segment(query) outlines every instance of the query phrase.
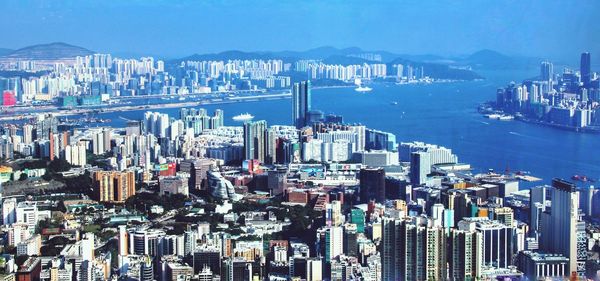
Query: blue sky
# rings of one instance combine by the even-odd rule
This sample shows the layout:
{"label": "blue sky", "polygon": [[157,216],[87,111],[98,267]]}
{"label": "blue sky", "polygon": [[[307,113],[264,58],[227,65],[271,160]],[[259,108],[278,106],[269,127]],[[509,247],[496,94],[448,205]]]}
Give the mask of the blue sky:
{"label": "blue sky", "polygon": [[420,1],[284,1],[246,1],[126,0],[2,0],[0,4],[2,32],[0,47],[17,48],[34,44],[60,41],[82,46],[96,51],[154,55],[173,57],[235,49],[248,51],[265,50],[302,50],[322,46],[348,47],[355,46],[372,50],[378,49],[409,54],[463,55],[486,48],[509,54],[576,60],[580,51],[587,50],[600,55],[600,24],[594,19],[600,15],[600,1]]}

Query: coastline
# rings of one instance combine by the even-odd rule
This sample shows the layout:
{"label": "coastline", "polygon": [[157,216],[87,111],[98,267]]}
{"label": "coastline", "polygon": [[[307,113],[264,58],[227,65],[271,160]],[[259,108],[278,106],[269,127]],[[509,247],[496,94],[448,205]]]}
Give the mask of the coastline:
{"label": "coastline", "polygon": [[531,119],[523,116],[515,115],[491,107],[489,102],[487,102],[478,106],[478,111],[481,115],[485,116],[488,114],[493,114],[493,113],[506,115],[513,116],[515,120],[531,124],[559,129],[562,130],[571,131],[581,133],[600,134],[600,126],[574,127],[576,126],[565,125],[547,122],[545,121]]}
{"label": "coastline", "polygon": [[106,113],[130,111],[149,110],[167,108],[178,108],[208,105],[219,104],[224,104],[242,102],[253,102],[265,100],[287,99],[291,97],[291,93],[287,92],[286,93],[270,94],[265,94],[253,96],[230,97],[223,99],[219,98],[201,99],[196,101],[180,102],[172,102],[152,104],[128,105],[103,105],[92,107],[82,107],[71,109],[61,109],[58,107],[44,107],[43,110],[37,110],[26,114],[22,114],[7,116],[0,116],[0,122],[15,121],[24,121],[34,119],[38,114],[45,113],[51,113],[58,117],[94,113]]}

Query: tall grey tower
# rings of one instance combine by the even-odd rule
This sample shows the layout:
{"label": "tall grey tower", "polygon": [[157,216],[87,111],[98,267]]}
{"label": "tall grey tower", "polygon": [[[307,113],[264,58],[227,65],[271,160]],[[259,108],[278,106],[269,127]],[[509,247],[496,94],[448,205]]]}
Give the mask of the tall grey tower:
{"label": "tall grey tower", "polygon": [[307,125],[307,114],[311,109],[311,98],[310,81],[304,81],[293,84],[292,93],[292,114],[293,122],[296,128],[301,128]]}

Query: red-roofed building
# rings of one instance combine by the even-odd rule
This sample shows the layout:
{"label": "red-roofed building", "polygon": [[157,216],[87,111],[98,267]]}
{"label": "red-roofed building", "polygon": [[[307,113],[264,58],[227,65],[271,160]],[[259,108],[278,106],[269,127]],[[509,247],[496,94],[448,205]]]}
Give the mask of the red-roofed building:
{"label": "red-roofed building", "polygon": [[2,99],[2,105],[5,106],[12,106],[16,105],[16,99],[15,94],[11,91],[6,90],[3,92]]}

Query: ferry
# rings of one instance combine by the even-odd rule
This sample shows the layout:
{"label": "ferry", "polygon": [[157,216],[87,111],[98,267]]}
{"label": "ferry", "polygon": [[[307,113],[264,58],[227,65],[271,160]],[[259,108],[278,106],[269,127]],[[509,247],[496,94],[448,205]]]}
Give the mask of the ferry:
{"label": "ferry", "polygon": [[484,117],[491,119],[504,121],[513,120],[514,118],[514,116],[501,114],[488,114]]}
{"label": "ferry", "polygon": [[363,86],[361,85],[359,85],[356,89],[355,87],[355,91],[360,92],[368,92],[372,91],[372,88]]}
{"label": "ferry", "polygon": [[572,180],[583,182],[594,182],[596,181],[592,179],[587,177],[586,175],[578,175],[576,174],[571,177]]}
{"label": "ferry", "polygon": [[357,78],[356,80],[355,78],[354,84],[358,86],[359,87],[355,88],[355,91],[360,92],[368,92],[372,91],[372,88],[364,86],[363,85],[361,79]]}
{"label": "ferry", "polygon": [[244,113],[233,117],[232,119],[235,121],[243,122],[252,120],[254,117],[254,116],[248,113]]}

